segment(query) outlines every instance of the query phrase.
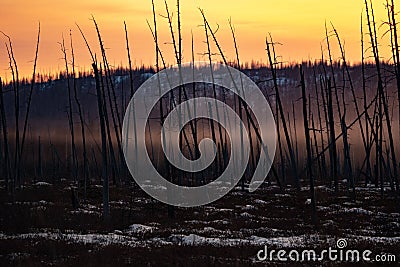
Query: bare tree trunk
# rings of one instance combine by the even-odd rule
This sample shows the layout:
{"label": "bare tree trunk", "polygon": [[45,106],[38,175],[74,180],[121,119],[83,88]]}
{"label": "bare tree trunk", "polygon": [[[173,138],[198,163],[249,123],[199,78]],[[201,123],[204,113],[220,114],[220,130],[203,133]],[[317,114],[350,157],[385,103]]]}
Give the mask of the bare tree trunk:
{"label": "bare tree trunk", "polygon": [[[320,83],[322,104],[324,115],[324,119],[326,130],[327,140],[327,144],[329,144],[332,142],[329,127],[328,105],[328,88],[327,90],[328,85],[328,81],[323,82],[322,75],[320,78]],[[328,146],[329,150],[330,169],[331,171],[329,178],[330,176],[330,180],[332,183],[333,177],[332,172],[333,174],[332,155],[332,151],[331,146]],[[324,64],[326,63],[321,63]]]}
{"label": "bare tree trunk", "polygon": [[[132,98],[134,93],[134,87],[133,72],[129,44],[127,26],[125,22],[124,23],[125,28],[126,44],[127,48],[127,52],[129,67],[130,87],[130,98]],[[136,115],[135,108],[133,105],[132,111],[133,109],[132,116],[133,114],[134,132],[134,136],[135,154],[135,159],[138,159],[138,149],[137,134]],[[131,114],[131,112],[127,113],[130,114]],[[130,123],[129,119],[128,122],[129,123]],[[129,129],[129,127],[126,128]],[[127,144],[129,143],[127,142],[126,142]]]}
{"label": "bare tree trunk", "polygon": [[127,55],[128,59],[129,69],[130,87],[130,98],[132,98],[134,93],[134,86],[132,64],[130,50],[129,44],[128,33],[126,22],[124,20],[124,26],[126,42]]}
{"label": "bare tree trunk", "polygon": [[105,119],[106,114],[104,114],[104,99],[102,99],[102,95],[100,81],[99,71],[95,62],[92,65],[95,76],[98,107],[99,118],[100,122],[101,137],[102,143],[102,169],[103,191],[103,216],[105,220],[108,220],[110,216],[109,203],[109,184],[107,166],[107,142],[106,138]]}
{"label": "bare tree trunk", "polygon": [[[316,155],[318,155],[319,154],[319,150],[317,137],[316,133],[317,129],[315,127],[314,117],[312,114],[311,119],[313,135],[315,150]],[[320,177],[323,176],[323,166],[321,160],[324,157],[322,155],[321,159],[319,157],[318,160],[318,168]],[[311,97],[308,98],[311,99]],[[310,104],[309,106],[311,106]]]}
{"label": "bare tree trunk", "polygon": [[35,56],[33,69],[32,80],[30,85],[30,89],[28,98],[26,111],[25,116],[23,131],[20,149],[18,157],[19,158],[18,163],[19,164],[18,169],[19,171],[21,168],[21,159],[23,152],[24,146],[27,127],[32,99],[33,90],[35,85],[36,77],[36,69],[38,56],[40,39],[40,35],[41,27],[40,29],[40,24],[39,22],[37,39]]}
{"label": "bare tree trunk", "polygon": [[297,169],[297,165],[294,154],[292,145],[290,139],[285,118],[283,107],[281,101],[280,95],[277,82],[276,67],[275,69],[276,59],[275,52],[271,53],[271,49],[274,50],[274,44],[271,37],[271,41],[266,40],[268,60],[269,60],[272,77],[274,83],[275,95],[282,123],[282,128],[283,126],[286,141],[289,154],[291,161],[293,178],[295,179],[295,185],[297,189],[300,189],[300,181],[298,175]]}
{"label": "bare tree trunk", "polygon": [[277,101],[274,102],[276,102],[275,109],[276,123],[278,147],[279,154],[281,167],[280,169],[281,171],[281,176],[284,182],[285,180],[286,182],[285,172],[284,153],[284,151],[282,147],[281,133],[280,130],[279,107],[277,103]]}
{"label": "bare tree trunk", "polygon": [[88,178],[88,159],[87,154],[86,139],[83,113],[81,105],[78,97],[76,80],[75,65],[75,58],[73,45],[72,34],[70,30],[70,42],[72,61],[72,72],[73,80],[74,98],[78,108],[78,112],[81,126],[81,132],[83,155],[83,167],[84,189],[84,195],[86,199],[87,182]]}
{"label": "bare tree trunk", "polygon": [[[317,105],[318,113],[318,119],[320,136],[321,144],[321,148],[324,148],[325,144],[324,142],[324,138],[321,113],[321,108],[319,100],[319,95],[318,88],[317,79],[315,71],[315,66],[313,69],[314,79],[315,85],[314,83],[315,88],[315,92]],[[325,153],[324,152],[321,156],[321,169],[322,167],[321,177],[326,177],[327,175],[326,169],[327,170],[325,157]],[[321,87],[321,96],[323,99],[323,90]]]}
{"label": "bare tree trunk", "polygon": [[312,222],[315,226],[317,224],[316,203],[315,197],[314,186],[314,179],[312,169],[312,158],[310,138],[309,128],[308,124],[307,115],[307,99],[305,91],[305,83],[303,70],[301,64],[300,67],[301,80],[302,96],[303,117],[305,136],[306,143],[307,157],[307,172],[309,177],[310,187],[311,202],[312,214]]}
{"label": "bare tree trunk", "polygon": [[[102,98],[102,93],[100,81],[100,76],[95,57],[91,50],[86,38],[83,32],[77,24],[78,29],[79,29],[89,51],[92,61],[92,66],[95,77],[96,85],[96,89],[98,108],[101,136],[101,140],[102,144],[101,148],[102,158],[102,170],[101,174],[103,182],[103,217],[105,221],[108,221],[110,217],[109,198],[109,184],[107,162],[108,164],[107,155],[107,139],[104,119],[106,115],[106,112],[104,112],[105,101]],[[98,163],[94,160],[96,164]]]}
{"label": "bare tree trunk", "polygon": [[336,81],[334,68],[333,63],[331,50],[330,45],[328,32],[327,27],[325,22],[326,41],[328,50],[329,59],[330,63],[331,75],[332,75],[331,80],[333,83],[333,87],[335,94],[336,101],[339,118],[343,117],[342,116],[340,105],[339,101],[338,92]]}
{"label": "bare tree trunk", "polygon": [[[212,57],[209,39],[208,29],[206,21],[204,21],[204,27],[206,40],[207,48],[207,54],[210,67],[210,69],[213,85],[212,83],[213,91],[213,95],[216,102],[217,100],[216,87],[215,85],[213,73],[212,61]],[[218,173],[223,169],[222,162],[221,158],[220,158],[222,150],[218,149],[221,146],[217,146],[217,162],[215,170],[216,173]],[[216,139],[214,122],[213,120],[209,120],[210,125],[211,127],[212,137],[215,144],[219,144],[218,143]],[[221,125],[218,123],[219,140],[221,144],[223,142]],[[216,116],[217,121],[220,121],[218,109],[216,109]],[[242,179],[242,190],[243,192],[244,188],[245,179]],[[211,113],[211,108],[210,111]]]}
{"label": "bare tree trunk", "polygon": [[[398,129],[400,132],[400,49],[398,41],[397,25],[396,18],[395,14],[396,15],[394,3],[394,0],[391,0],[391,5],[387,4],[389,12],[389,22],[391,26],[392,46],[394,64],[395,70],[397,89],[398,105],[399,103],[398,113],[399,129]],[[399,184],[398,179],[399,178],[395,177],[396,188],[399,192]],[[397,170],[397,167],[393,167],[396,168]],[[391,21],[390,19],[391,16]]]}
{"label": "bare tree trunk", "polygon": [[[332,23],[332,27],[337,38],[339,46],[341,52],[341,56],[343,61],[344,68],[346,72],[347,76],[349,82],[352,95],[354,104],[356,111],[357,116],[361,115],[360,114],[360,113],[354,87],[347,64],[344,48],[343,47],[338,33]],[[364,149],[366,154],[368,154],[368,148],[363,126],[361,120],[359,120],[359,126],[363,143]]]}
{"label": "bare tree trunk", "polygon": [[6,185],[6,189],[8,192],[9,186],[9,180],[11,172],[10,158],[9,151],[8,133],[7,120],[5,110],[3,94],[4,94],[3,87],[3,83],[0,77],[0,114],[2,126],[2,131],[4,143],[3,147],[4,153],[4,157],[3,172],[5,176]]}
{"label": "bare tree trunk", "polygon": [[19,165],[18,161],[19,159],[18,157],[20,149],[19,124],[19,117],[20,113],[19,108],[19,78],[18,67],[14,55],[13,48],[11,40],[9,36],[4,34],[8,40],[8,45],[6,42],[6,48],[8,55],[9,60],[9,64],[12,76],[12,85],[14,93],[14,99],[15,125],[15,142],[14,165],[13,188],[14,190],[18,182],[21,185],[19,169],[18,167]]}
{"label": "bare tree trunk", "polygon": [[[194,117],[193,124],[194,131],[193,134],[193,140],[195,151],[195,159],[199,159],[200,158],[200,154],[198,140],[198,128],[197,121],[196,117],[197,117],[196,101],[196,84],[192,82],[192,95],[194,102],[194,111],[193,119]],[[191,56],[192,72],[192,76],[194,80],[195,74],[195,58],[194,41],[193,32],[191,32]],[[194,179],[194,173],[192,173],[192,182]],[[204,175],[204,173],[201,174]]]}
{"label": "bare tree trunk", "polygon": [[387,11],[388,9],[389,28],[391,36],[392,55],[394,64],[395,75],[396,75],[397,94],[399,106],[398,114],[399,118],[398,117],[399,123],[399,132],[400,130],[400,53],[398,39],[397,27],[396,16],[395,8],[394,4],[394,0],[391,0],[390,5],[388,0],[386,1]]}
{"label": "bare tree trunk", "polygon": [[39,135],[38,140],[38,165],[37,170],[38,168],[37,174],[37,178],[41,180],[43,179],[43,171],[42,156],[41,139]]}
{"label": "bare tree trunk", "polygon": [[66,53],[66,49],[64,41],[64,38],[62,38],[61,49],[63,56],[65,64],[66,76],[67,81],[68,97],[68,112],[69,124],[71,140],[71,145],[72,169],[72,173],[74,181],[77,181],[78,176],[77,159],[76,149],[75,142],[75,137],[74,124],[72,106],[72,98],[70,82],[70,76],[67,57]]}
{"label": "bare tree trunk", "polygon": [[328,114],[329,120],[330,140],[331,144],[330,149],[331,153],[331,162],[330,160],[331,168],[331,176],[334,181],[334,186],[336,195],[338,192],[338,187],[337,166],[337,151],[336,147],[335,130],[334,117],[333,112],[332,89],[330,81],[330,79],[328,79],[327,89],[328,91]]}
{"label": "bare tree trunk", "polygon": [[[156,73],[159,73],[160,69],[159,62],[159,55],[161,52],[159,48],[158,40],[158,36],[157,32],[158,32],[157,26],[156,13],[155,9],[154,0],[152,0],[152,9],[153,17],[154,31],[153,36],[155,44],[156,67]],[[160,79],[158,75],[158,79],[160,103],[160,119],[161,125],[163,125],[164,121],[164,110],[161,92],[161,88]],[[164,154],[162,153],[163,160],[166,164],[166,170],[168,178],[172,183],[171,170],[170,163],[166,159]],[[168,205],[168,216],[172,219],[175,215],[175,211],[174,206],[170,205]],[[164,128],[162,127],[162,140],[165,144],[166,138]],[[162,61],[164,61],[163,57],[162,59],[161,57]],[[151,28],[149,24],[150,30]]]}
{"label": "bare tree trunk", "polygon": [[[204,11],[202,9],[198,9],[201,13],[205,23],[209,31],[220,54],[225,65],[229,65],[227,60],[223,52],[221,47],[218,42],[214,32],[213,31],[206,18],[205,15]],[[259,142],[262,143],[263,141],[259,132],[258,127],[252,118],[249,109],[248,111],[248,107],[246,104],[243,100],[239,98],[239,101],[241,101],[245,112],[246,114],[250,119],[251,124],[253,128]],[[274,166],[272,164],[271,168],[271,172],[272,170],[274,176],[278,178],[278,175]],[[240,90],[238,87],[235,89]]]}
{"label": "bare tree trunk", "polygon": [[[366,140],[370,141],[368,140],[370,139],[369,132],[369,120],[370,120],[367,107],[367,102],[366,85],[365,70],[364,49],[364,40],[363,25],[362,12],[361,14],[361,23],[360,27],[361,31],[361,52],[362,60],[361,58],[362,78],[363,100],[365,116],[365,120]],[[366,159],[367,169],[365,183],[367,184],[368,182],[371,178],[372,173],[371,168],[370,158],[371,150],[371,144],[367,144]]]}
{"label": "bare tree trunk", "polygon": [[371,1],[371,9],[372,21],[370,20],[367,1],[365,0],[366,9],[369,32],[373,53],[374,58],[378,77],[378,90],[380,97],[381,103],[383,106],[383,110],[386,122],[387,132],[388,133],[390,149],[394,178],[396,182],[396,191],[400,192],[399,188],[398,179],[398,173],[396,156],[392,131],[390,115],[389,114],[388,106],[384,90],[381,70],[379,53],[378,48],[377,36],[376,32],[374,14]]}
{"label": "bare tree trunk", "polygon": [[[182,41],[181,33],[180,10],[180,6],[179,1],[177,1],[178,23],[178,45],[176,41],[175,36],[173,29],[172,18],[170,14],[167,3],[168,2],[164,1],[167,14],[167,18],[170,30],[170,33],[175,54],[176,62],[178,66],[180,76],[180,80],[183,81],[183,77],[181,75],[182,52],[182,46],[181,48]],[[193,159],[195,154],[200,154],[197,152],[193,153],[191,147],[189,143],[185,129],[182,129],[182,134],[183,132],[184,139],[180,139],[179,147],[183,147],[183,141],[185,139],[190,157]],[[180,105],[183,101],[183,95],[187,100],[188,98],[184,83],[178,87],[179,91],[178,96],[178,102]],[[192,138],[194,139],[195,131],[194,125],[192,119],[189,123],[192,134]],[[194,149],[198,151],[198,144],[194,142]],[[187,111],[190,117],[190,109],[187,103]],[[181,105],[178,108],[178,113],[181,114]],[[179,120],[178,122],[181,127],[181,116],[179,116]],[[218,110],[217,112],[217,117],[219,117]],[[221,127],[219,124],[219,130]],[[222,137],[222,131],[220,135]]]}
{"label": "bare tree trunk", "polygon": [[[105,92],[106,90],[104,85],[103,76],[102,66],[100,63],[99,77],[100,75],[100,89],[102,94],[103,106],[104,121],[105,121],[106,130],[108,142],[109,157],[111,161],[111,171],[113,184],[116,184],[116,176],[118,172],[117,167],[116,159],[114,151],[114,149],[110,127],[109,117],[107,109],[106,96]],[[107,77],[105,77],[105,78],[107,82]],[[109,99],[110,101],[110,96]]]}
{"label": "bare tree trunk", "polygon": [[[229,19],[229,23],[233,39],[234,44],[238,70],[240,71],[240,61],[238,48],[236,40],[235,31],[233,26],[230,19]],[[243,124],[239,123],[240,138],[241,154],[241,158],[244,158],[244,147]],[[240,120],[243,121],[242,101],[239,98],[238,105],[239,110],[238,111]],[[244,175],[241,179],[241,183],[242,191],[244,190],[244,186],[245,178]],[[243,91],[243,82],[241,78],[241,88]],[[279,183],[279,177],[277,177],[278,185]],[[250,131],[250,127],[249,125],[249,129]]]}
{"label": "bare tree trunk", "polygon": [[[107,59],[103,41],[100,32],[98,25],[96,21],[92,15],[92,19],[95,26],[102,56],[104,69],[107,92],[108,99],[112,121],[114,126],[114,130],[119,154],[120,163],[119,167],[123,166],[123,162],[124,157],[121,142],[121,133],[120,129],[122,129],[122,125],[118,107],[116,97],[114,85],[112,78],[110,67]],[[117,168],[115,154],[112,148],[112,141],[110,147],[111,158],[114,163],[114,168],[113,183],[116,184],[116,176],[119,176],[119,168]],[[108,112],[106,120],[107,129],[109,128],[108,117]],[[104,101],[106,101],[106,97],[104,95]],[[102,74],[101,76],[101,82],[102,80]],[[111,138],[109,136],[109,141]]]}
{"label": "bare tree trunk", "polygon": [[348,137],[346,124],[345,120],[345,116],[344,114],[341,120],[341,126],[343,137],[344,149],[345,173],[347,177],[348,184],[350,187],[352,191],[352,199],[355,200],[355,190],[354,179],[352,171],[351,159],[350,154],[350,146],[348,142]]}
{"label": "bare tree trunk", "polygon": [[293,122],[294,132],[295,138],[294,136],[295,142],[295,151],[296,161],[298,164],[299,160],[299,154],[298,143],[297,130],[296,121],[295,108],[293,100],[292,102],[292,106]]}

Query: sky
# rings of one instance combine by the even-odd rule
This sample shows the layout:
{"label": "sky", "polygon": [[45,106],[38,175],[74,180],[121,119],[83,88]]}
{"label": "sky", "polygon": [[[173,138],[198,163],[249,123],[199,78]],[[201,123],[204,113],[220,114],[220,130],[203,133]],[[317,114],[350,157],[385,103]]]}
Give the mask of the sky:
{"label": "sky", "polygon": [[[364,7],[363,0],[336,0],[332,1],[310,0],[240,0],[181,0],[181,13],[184,63],[191,60],[191,35],[194,34],[195,60],[207,60],[204,29],[202,25],[202,18],[198,8],[203,9],[211,26],[215,29],[219,28],[217,36],[227,58],[231,60],[235,59],[234,46],[228,21],[230,17],[235,28],[241,62],[257,61],[266,63],[265,39],[270,32],[275,42],[282,43],[276,49],[283,62],[298,62],[304,60],[317,60],[321,58],[321,44],[326,48],[324,41],[326,21],[330,31],[330,22],[335,25],[345,46],[347,58],[351,63],[359,62],[361,53],[360,44],[360,17]],[[93,22],[89,19],[94,16],[99,25],[109,62],[114,66],[127,66],[127,56],[123,21],[127,23],[132,60],[135,65],[155,65],[154,43],[146,19],[152,24],[152,9],[150,0],[73,0],[65,1],[43,0],[32,1],[20,0],[0,0],[0,8],[3,12],[0,18],[0,30],[11,37],[17,62],[21,76],[31,76],[37,36],[38,23],[41,23],[41,36],[37,69],[42,73],[52,73],[61,71],[65,68],[60,46],[63,36],[69,46],[70,30],[73,40],[77,69],[89,70],[91,61],[85,44],[77,28],[76,23],[82,28],[92,49],[99,54],[99,47]],[[154,0],[156,7],[160,45],[164,56],[170,64],[174,64],[174,53],[167,21],[164,0]],[[0,34],[0,78],[10,79],[9,63],[5,45],[6,39]],[[387,18],[383,0],[374,0],[374,5],[378,27]],[[379,28],[382,48],[389,56],[388,40],[389,36],[383,36],[387,26],[383,26]],[[173,15],[174,25],[176,30],[176,0],[167,0],[170,11]],[[333,54],[335,59],[339,58],[336,40],[332,38]],[[216,46],[212,46],[213,52],[217,52]],[[213,60],[221,60],[216,54]]]}

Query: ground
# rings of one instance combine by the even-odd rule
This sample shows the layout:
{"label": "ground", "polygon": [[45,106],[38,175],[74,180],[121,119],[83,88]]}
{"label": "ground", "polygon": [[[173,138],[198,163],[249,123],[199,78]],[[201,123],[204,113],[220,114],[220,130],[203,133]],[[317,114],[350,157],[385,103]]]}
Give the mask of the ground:
{"label": "ground", "polygon": [[[314,249],[318,251],[336,246],[337,239],[344,238],[347,242],[347,249],[371,250],[374,254],[396,255],[396,261],[389,264],[398,265],[400,258],[400,222],[399,205],[388,187],[382,199],[379,189],[372,186],[360,186],[356,188],[356,199],[352,200],[346,191],[344,182],[338,196],[329,186],[319,185],[316,189],[318,223],[315,227],[311,222],[311,211],[308,187],[303,187],[301,191],[289,188],[283,190],[272,184],[263,186],[253,193],[243,192],[238,188],[216,202],[199,208],[175,208],[173,218],[168,217],[168,207],[149,197],[136,186],[111,186],[110,191],[111,218],[106,223],[102,217],[102,186],[93,184],[89,187],[85,199],[82,190],[77,190],[81,206],[75,210],[72,206],[71,189],[75,184],[64,181],[53,184],[41,182],[17,189],[14,196],[6,193],[3,188],[0,197],[0,266],[38,266],[47,265],[68,266],[72,265],[85,266],[129,265],[134,266],[218,266],[222,265],[245,266],[258,265],[285,266],[277,260],[260,262],[256,253],[267,245],[269,249]],[[316,263],[311,261],[297,264],[301,266],[333,266],[347,264],[327,261]],[[368,264],[375,266],[376,262]]]}

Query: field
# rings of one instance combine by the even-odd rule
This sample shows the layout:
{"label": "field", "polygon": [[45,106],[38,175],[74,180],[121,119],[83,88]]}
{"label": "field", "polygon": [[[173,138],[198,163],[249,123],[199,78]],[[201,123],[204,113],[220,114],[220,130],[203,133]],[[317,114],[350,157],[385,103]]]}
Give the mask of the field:
{"label": "field", "polygon": [[[316,228],[311,225],[308,190],[305,186],[300,192],[289,188],[282,192],[275,184],[266,185],[252,194],[244,192],[237,188],[224,198],[212,204],[197,208],[176,208],[174,219],[168,216],[166,206],[150,198],[135,186],[110,187],[110,197],[111,219],[106,224],[102,218],[102,209],[101,205],[102,189],[100,185],[93,185],[89,187],[86,200],[81,199],[79,208],[73,209],[71,199],[71,187],[75,186],[65,181],[54,185],[41,182],[24,187],[16,192],[14,200],[4,195],[1,196],[0,213],[1,213],[0,262],[1,266],[32,266],[55,265],[62,266],[79,265],[98,266],[113,265],[158,266],[170,265],[179,266],[219,266],[224,265],[241,266],[264,265],[256,257],[257,252],[266,245],[271,249],[285,248],[312,249],[319,251],[335,245],[338,238],[345,238],[348,243],[348,249],[372,250],[374,255],[384,253],[400,256],[400,217],[398,211],[398,203],[393,196],[388,195],[382,200],[378,188],[356,187],[356,202],[352,201],[345,193],[335,197],[332,189],[326,186],[316,186],[318,224]],[[319,263],[325,266],[335,266],[340,263],[326,261]],[[281,265],[276,260],[271,265]]]}

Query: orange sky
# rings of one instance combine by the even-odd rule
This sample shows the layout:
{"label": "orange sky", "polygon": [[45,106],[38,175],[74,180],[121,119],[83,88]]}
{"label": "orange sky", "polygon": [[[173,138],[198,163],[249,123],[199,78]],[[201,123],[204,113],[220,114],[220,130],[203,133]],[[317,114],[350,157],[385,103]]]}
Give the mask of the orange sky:
{"label": "orange sky", "polygon": [[[220,0],[181,0],[184,57],[188,62],[191,57],[191,30],[195,37],[196,60],[206,60],[202,54],[205,50],[203,28],[198,26],[203,22],[197,7],[203,8],[210,23],[216,28],[217,22],[220,26],[217,36],[228,58],[234,59],[233,45],[228,20],[230,16],[235,26],[242,62],[254,60],[265,62],[265,37],[270,31],[275,40],[283,44],[276,49],[285,61],[296,61],[320,58],[320,45],[324,37],[324,23],[332,21],[344,40],[348,57],[352,62],[360,60],[360,16],[363,6],[363,0],[338,0],[332,1],[310,0],[250,0],[246,1]],[[76,62],[79,68],[89,68],[90,60],[85,46],[75,24],[79,24],[86,34],[91,46],[97,51],[98,45],[93,25],[89,19],[92,13],[98,22],[107,50],[109,62],[114,65],[127,64],[123,20],[127,22],[133,61],[137,64],[154,64],[154,47],[151,34],[146,23],[146,19],[152,20],[151,0],[73,0],[65,1],[43,0],[32,1],[20,0],[1,0],[0,7],[2,14],[0,21],[0,30],[11,36],[21,75],[29,76],[32,70],[38,21],[41,21],[42,31],[38,67],[39,72],[52,72],[62,70],[64,65],[59,43],[62,37],[69,38],[69,30],[72,29],[76,56]],[[171,45],[167,20],[158,15],[159,30],[163,53],[170,63],[173,63],[173,49]],[[9,78],[8,61],[4,43],[6,39],[0,35],[0,76]],[[375,0],[374,4],[378,24],[387,19],[383,0]],[[157,13],[163,15],[165,14],[164,0],[155,0]],[[176,1],[168,0],[170,10],[175,13]],[[386,56],[389,52],[386,40],[381,40],[382,50],[387,50]],[[380,37],[387,28],[383,27],[380,30]],[[336,50],[335,57],[339,56]]]}

